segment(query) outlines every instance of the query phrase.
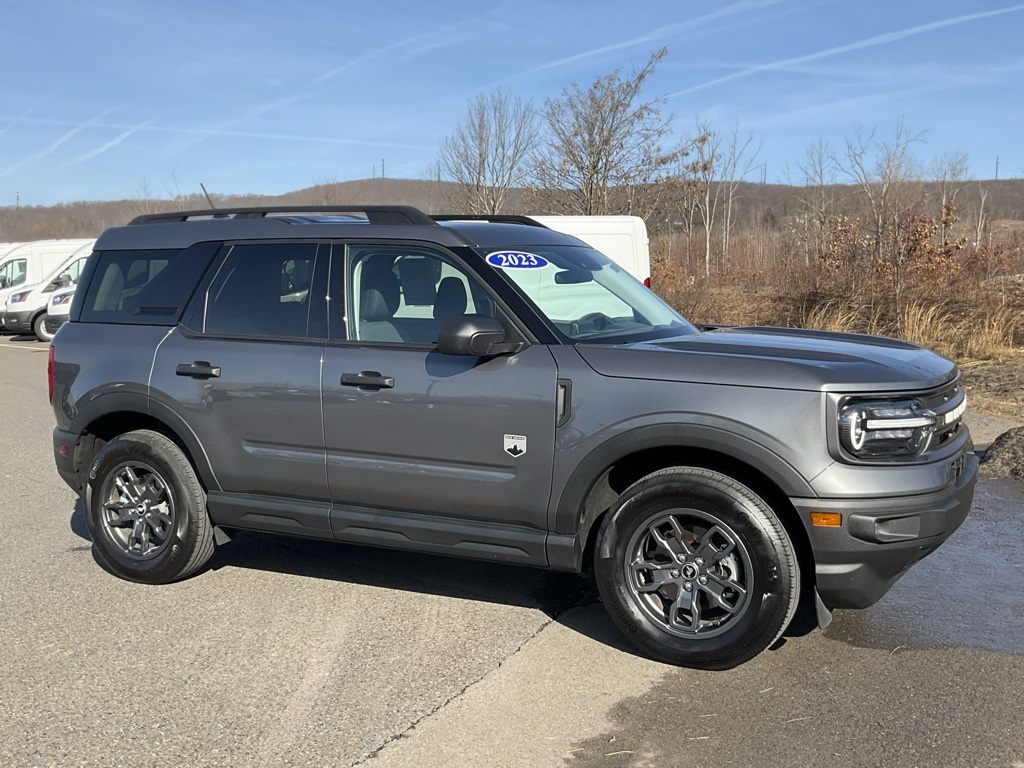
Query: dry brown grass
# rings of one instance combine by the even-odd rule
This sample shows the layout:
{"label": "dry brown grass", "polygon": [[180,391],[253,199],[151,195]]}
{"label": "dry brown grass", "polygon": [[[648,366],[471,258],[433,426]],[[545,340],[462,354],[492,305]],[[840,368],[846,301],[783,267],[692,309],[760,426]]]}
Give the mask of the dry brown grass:
{"label": "dry brown grass", "polygon": [[1000,305],[990,296],[976,294],[972,303],[959,300],[951,305],[949,301],[938,303],[924,299],[917,299],[906,304],[897,313],[891,303],[880,300],[859,303],[833,298],[818,304],[804,316],[801,327],[860,332],[901,338],[916,344],[934,349],[948,356],[965,360],[985,360],[1007,355],[1019,348],[1024,329],[1024,310],[1016,306]]}
{"label": "dry brown grass", "polygon": [[1024,347],[1024,298],[993,287],[990,281],[962,273],[955,284],[936,285],[928,281],[909,287],[899,309],[885,281],[869,281],[850,275],[826,275],[791,264],[774,274],[761,269],[714,275],[709,279],[686,277],[664,259],[654,260],[655,290],[693,322],[729,325],[773,325],[881,335],[899,338],[933,349],[958,361],[987,360],[1012,355]]}

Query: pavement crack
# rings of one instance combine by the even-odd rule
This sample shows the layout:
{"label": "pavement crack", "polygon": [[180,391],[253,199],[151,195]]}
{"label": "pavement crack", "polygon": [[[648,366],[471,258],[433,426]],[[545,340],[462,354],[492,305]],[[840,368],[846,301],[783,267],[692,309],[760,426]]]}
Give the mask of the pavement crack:
{"label": "pavement crack", "polygon": [[550,617],[518,646],[495,666],[467,684],[435,707],[409,723],[405,729],[388,737],[372,751],[359,760],[351,764],[348,768],[357,768],[366,764],[380,755],[383,750],[396,741],[406,738],[422,723],[440,712],[450,704],[460,699],[471,689],[501,669],[519,654],[550,625],[555,622],[555,617]]}

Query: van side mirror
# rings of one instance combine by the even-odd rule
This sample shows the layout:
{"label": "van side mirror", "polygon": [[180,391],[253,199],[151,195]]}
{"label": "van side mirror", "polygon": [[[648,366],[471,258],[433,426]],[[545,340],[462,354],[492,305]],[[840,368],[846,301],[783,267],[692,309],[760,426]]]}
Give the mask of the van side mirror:
{"label": "van side mirror", "polygon": [[526,346],[525,342],[506,342],[506,330],[498,320],[490,316],[477,314],[454,315],[445,321],[438,334],[437,349],[441,354],[458,355],[492,356],[518,353]]}
{"label": "van side mirror", "polygon": [[7,283],[8,281],[6,276],[0,276],[0,290],[8,288],[7,287]]}

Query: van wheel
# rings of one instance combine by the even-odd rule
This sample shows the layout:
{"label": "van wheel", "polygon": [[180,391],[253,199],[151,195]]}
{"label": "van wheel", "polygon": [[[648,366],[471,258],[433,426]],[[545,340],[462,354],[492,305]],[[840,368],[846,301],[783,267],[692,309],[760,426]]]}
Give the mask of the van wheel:
{"label": "van wheel", "polygon": [[96,456],[89,471],[87,493],[87,523],[100,560],[115,574],[127,580],[153,584],[167,583],[187,577],[201,568],[212,556],[214,545],[212,526],[207,513],[205,493],[190,463],[178,446],[162,434],[148,430],[138,430],[123,435],[106,444]]}
{"label": "van wheel", "polygon": [[637,647],[654,659],[683,666],[713,670],[728,669],[749,660],[773,644],[781,636],[796,610],[800,591],[799,574],[794,548],[780,521],[762,499],[745,486],[720,473],[703,468],[677,467],[652,473],[627,489],[601,524],[595,554],[595,575],[601,596],[614,621]]}
{"label": "van wheel", "polygon": [[33,331],[39,341],[48,342],[53,339],[54,334],[48,333],[45,327],[46,313],[42,312],[33,320]]}

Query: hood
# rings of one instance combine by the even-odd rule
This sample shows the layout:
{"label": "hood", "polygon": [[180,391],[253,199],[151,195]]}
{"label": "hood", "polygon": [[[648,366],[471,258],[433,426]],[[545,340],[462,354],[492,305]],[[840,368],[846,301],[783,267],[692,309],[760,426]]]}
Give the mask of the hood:
{"label": "hood", "polygon": [[746,327],[718,329],[693,335],[616,346],[578,344],[575,349],[598,374],[616,377],[796,390],[844,392],[873,392],[929,389],[941,385],[957,375],[957,367],[953,362],[935,353],[900,340],[874,336],[783,328]]}

